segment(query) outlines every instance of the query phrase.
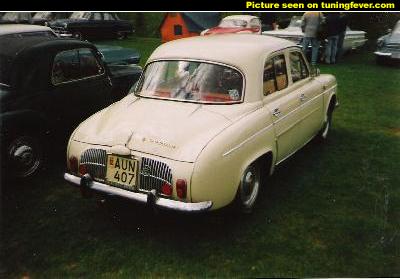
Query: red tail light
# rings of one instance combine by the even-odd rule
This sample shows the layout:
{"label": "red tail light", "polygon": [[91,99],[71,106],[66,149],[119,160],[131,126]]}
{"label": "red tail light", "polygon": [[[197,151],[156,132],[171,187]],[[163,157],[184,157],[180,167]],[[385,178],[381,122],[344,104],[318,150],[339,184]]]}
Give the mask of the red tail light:
{"label": "red tail light", "polygon": [[186,198],[187,194],[187,185],[186,180],[182,179],[178,179],[176,182],[176,188],[177,196],[182,199]]}
{"label": "red tail light", "polygon": [[84,175],[87,173],[86,165],[84,164],[80,164],[79,167],[79,174],[83,176]]}
{"label": "red tail light", "polygon": [[173,191],[172,185],[171,185],[168,183],[164,183],[161,188],[162,195],[163,194],[169,196],[171,196]]}
{"label": "red tail light", "polygon": [[72,173],[76,174],[78,171],[78,160],[75,156],[71,156],[69,159],[69,165],[68,163],[69,171]]}

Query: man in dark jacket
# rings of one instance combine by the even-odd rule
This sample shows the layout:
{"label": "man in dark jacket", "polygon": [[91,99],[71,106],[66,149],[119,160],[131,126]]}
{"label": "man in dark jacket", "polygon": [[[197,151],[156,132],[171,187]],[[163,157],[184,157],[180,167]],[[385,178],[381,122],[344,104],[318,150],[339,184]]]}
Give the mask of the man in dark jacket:
{"label": "man in dark jacket", "polygon": [[340,17],[339,13],[327,13],[326,16],[326,22],[327,40],[327,44],[325,50],[325,62],[328,64],[335,64],[336,62],[337,49],[338,45],[339,35],[339,31],[338,27],[340,24]]}

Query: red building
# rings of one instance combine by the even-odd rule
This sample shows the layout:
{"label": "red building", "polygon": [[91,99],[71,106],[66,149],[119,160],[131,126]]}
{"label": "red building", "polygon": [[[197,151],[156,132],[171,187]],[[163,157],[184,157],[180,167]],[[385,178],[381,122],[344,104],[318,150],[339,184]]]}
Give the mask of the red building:
{"label": "red building", "polygon": [[203,13],[199,12],[183,13],[178,13],[168,12],[165,16],[160,26],[160,30],[162,42],[165,42],[181,38],[194,36],[198,36],[200,32],[204,30],[215,26],[219,24],[220,18],[220,14],[215,12],[211,12]]}

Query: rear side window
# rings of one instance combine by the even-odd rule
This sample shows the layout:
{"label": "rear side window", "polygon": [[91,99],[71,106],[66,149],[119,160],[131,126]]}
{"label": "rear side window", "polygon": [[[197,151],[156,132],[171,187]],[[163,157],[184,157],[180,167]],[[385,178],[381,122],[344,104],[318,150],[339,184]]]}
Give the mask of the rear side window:
{"label": "rear side window", "polygon": [[291,70],[292,79],[293,83],[306,78],[309,76],[309,72],[303,57],[300,52],[295,51],[297,52],[291,52],[289,55]]}
{"label": "rear side window", "polygon": [[274,57],[270,59],[266,62],[264,66],[263,83],[263,93],[265,96],[284,89],[288,86],[288,80],[286,66],[286,62],[283,54]]}
{"label": "rear side window", "polygon": [[52,72],[52,83],[56,85],[57,84],[98,76],[104,73],[104,69],[99,62],[91,50],[87,48],[78,49],[63,51],[57,54],[54,60]]}

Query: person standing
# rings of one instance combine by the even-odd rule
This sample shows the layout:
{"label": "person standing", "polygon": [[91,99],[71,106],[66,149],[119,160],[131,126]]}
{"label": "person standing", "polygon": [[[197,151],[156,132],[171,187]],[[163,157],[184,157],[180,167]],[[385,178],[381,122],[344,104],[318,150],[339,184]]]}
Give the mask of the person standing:
{"label": "person standing", "polygon": [[324,22],[324,15],[320,12],[307,12],[303,14],[301,27],[304,34],[302,45],[304,53],[306,53],[309,45],[311,44],[312,48],[311,63],[312,65],[316,65],[317,63],[319,47],[320,47],[320,42],[318,38],[318,33],[320,25]]}
{"label": "person standing", "polygon": [[327,44],[325,48],[325,62],[328,64],[335,64],[336,62],[337,49],[339,37],[339,32],[340,34],[338,27],[340,23],[340,17],[339,13],[328,13],[325,18],[326,22],[327,40]]}
{"label": "person standing", "polygon": [[343,53],[343,49],[344,39],[346,34],[346,30],[348,25],[348,16],[346,13],[342,12],[341,12],[339,17],[338,32],[339,37],[338,38],[337,51],[336,58],[336,62],[342,57]]}

